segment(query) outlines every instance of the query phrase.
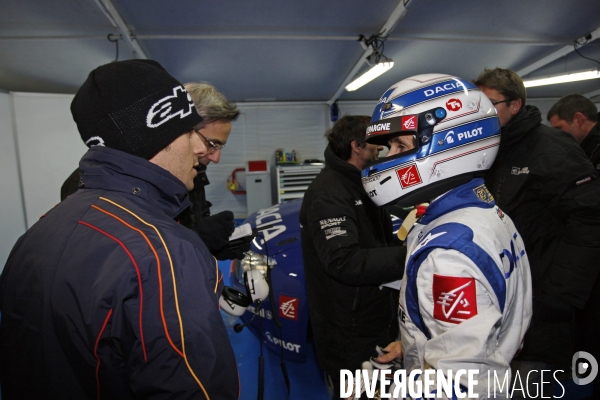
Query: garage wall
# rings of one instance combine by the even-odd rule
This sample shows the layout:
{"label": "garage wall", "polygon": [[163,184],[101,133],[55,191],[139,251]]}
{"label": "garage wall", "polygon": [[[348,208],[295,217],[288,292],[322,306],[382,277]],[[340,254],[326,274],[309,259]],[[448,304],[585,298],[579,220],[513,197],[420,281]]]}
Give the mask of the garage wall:
{"label": "garage wall", "polygon": [[13,92],[12,97],[14,108],[15,127],[18,144],[18,157],[20,161],[20,172],[22,181],[27,228],[31,226],[47,211],[60,201],[60,188],[65,179],[69,176],[78,165],[79,160],[87,149],[81,140],[75,124],[71,117],[69,108],[73,95],[23,93]]}
{"label": "garage wall", "polygon": [[1,185],[0,196],[0,203],[2,207],[0,214],[0,272],[1,272],[11,249],[18,238],[26,229],[25,217],[19,175],[15,137],[13,127],[13,110],[10,93],[0,92],[0,181]]}
{"label": "garage wall", "polygon": [[[0,196],[3,208],[0,217],[0,269],[4,265],[10,251],[18,237],[45,213],[60,201],[60,187],[64,181],[78,165],[80,159],[87,149],[81,140],[69,109],[73,95],[12,92],[0,92],[0,173],[2,188]],[[329,108],[322,103],[246,103],[240,105],[241,115],[233,125],[232,133],[219,163],[210,165],[208,172],[211,183],[207,188],[207,196],[214,203],[213,212],[232,210],[237,218],[246,218],[246,195],[233,195],[226,187],[227,177],[237,168],[244,168],[247,160],[266,160],[270,165],[274,165],[274,150],[280,147],[289,152],[295,150],[300,160],[311,159],[322,159],[326,143],[323,134],[329,126]]]}
{"label": "garage wall", "polygon": [[[246,195],[232,194],[226,187],[227,177],[237,168],[244,168],[247,160],[266,160],[269,166],[275,165],[274,151],[280,148],[287,152],[296,151],[297,157],[301,162],[312,159],[324,160],[324,151],[327,143],[324,134],[331,127],[329,106],[322,103],[242,103],[238,105],[241,112],[239,119],[234,124],[226,147],[223,151],[219,164],[211,164],[206,172],[211,183],[206,189],[207,197],[213,204],[212,213],[231,209],[238,219],[247,217],[246,204]],[[339,102],[340,116],[358,114],[371,115],[377,101],[367,101],[363,102]]]}
{"label": "garage wall", "polygon": [[328,126],[329,110],[324,103],[265,103],[249,104],[238,104],[241,114],[232,126],[232,132],[225,147],[222,151],[219,164],[210,164],[207,170],[210,185],[206,187],[207,197],[213,204],[211,211],[214,213],[225,210],[232,210],[237,218],[247,217],[246,204],[246,195],[239,195],[231,193],[226,186],[227,177],[237,168],[245,168],[247,161],[266,160],[269,166],[275,165],[275,150],[280,148],[287,152],[295,151],[299,160],[316,159],[323,159],[323,153],[326,146],[326,141],[323,136]]}

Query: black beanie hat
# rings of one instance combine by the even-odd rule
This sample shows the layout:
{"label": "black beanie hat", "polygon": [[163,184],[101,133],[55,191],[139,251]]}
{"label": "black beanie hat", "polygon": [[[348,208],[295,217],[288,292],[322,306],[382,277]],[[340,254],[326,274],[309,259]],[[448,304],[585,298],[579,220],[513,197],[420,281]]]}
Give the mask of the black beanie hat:
{"label": "black beanie hat", "polygon": [[87,147],[104,146],[120,150],[148,160],[182,134],[189,131],[203,120],[198,114],[191,98],[181,83],[171,76],[158,62],[151,60],[127,60],[103,65],[92,71],[71,102],[71,111],[81,136]]}

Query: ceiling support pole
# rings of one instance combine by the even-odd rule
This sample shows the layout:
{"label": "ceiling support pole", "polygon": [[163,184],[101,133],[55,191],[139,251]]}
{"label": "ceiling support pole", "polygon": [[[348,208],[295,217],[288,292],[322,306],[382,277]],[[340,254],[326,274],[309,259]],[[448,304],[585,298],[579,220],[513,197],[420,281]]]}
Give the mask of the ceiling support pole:
{"label": "ceiling support pole", "polygon": [[142,59],[148,59],[148,57],[140,46],[135,36],[127,26],[110,0],[95,0],[98,6],[115,28],[119,30],[122,37],[129,45],[133,50],[135,58]]}
{"label": "ceiling support pole", "polygon": [[[414,0],[400,0],[397,6],[391,14],[386,22],[379,32],[380,35],[385,36],[389,34],[403,17],[406,14],[409,3],[416,1]],[[363,65],[368,57],[372,54],[373,48],[369,45],[365,50],[350,72],[333,95],[326,103],[330,106],[340,95],[351,80],[352,80]]]}
{"label": "ceiling support pole", "polygon": [[[575,48],[574,45],[567,45],[543,58],[516,72],[520,76],[522,77],[574,51]],[[600,38],[600,28],[597,29],[581,37],[574,42],[575,43],[579,44],[579,48],[599,38]]]}

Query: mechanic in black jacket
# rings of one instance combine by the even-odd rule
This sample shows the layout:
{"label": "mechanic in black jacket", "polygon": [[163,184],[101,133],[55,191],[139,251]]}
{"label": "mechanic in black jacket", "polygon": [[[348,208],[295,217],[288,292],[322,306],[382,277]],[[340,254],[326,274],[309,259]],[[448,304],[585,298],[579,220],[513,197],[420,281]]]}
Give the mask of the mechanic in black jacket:
{"label": "mechanic in black jacket", "polygon": [[385,347],[390,339],[396,340],[398,327],[396,320],[398,292],[388,288],[379,289],[379,285],[402,278],[407,250],[392,232],[390,215],[382,208],[377,207],[365,192],[361,182],[361,168],[367,163],[376,159],[381,147],[365,143],[366,129],[371,117],[363,116],[343,116],[326,135],[329,143],[325,151],[325,167],[311,184],[305,194],[300,214],[301,234],[310,318],[318,363],[331,378],[335,395],[339,399],[340,381],[340,369],[357,370],[363,362],[376,354],[375,349],[377,345]]}
{"label": "mechanic in black jacket", "polygon": [[[600,181],[593,166],[582,149],[567,133],[542,125],[540,112],[535,106],[525,105],[526,93],[522,80],[511,69],[485,69],[474,82],[489,98],[496,107],[502,129],[499,152],[493,165],[486,177],[486,185],[492,193],[497,203],[513,220],[524,240],[531,268],[533,291],[533,318],[525,339],[523,348],[513,363],[513,369],[519,369],[520,377],[525,381],[528,370],[559,369],[569,371],[572,357],[577,349],[574,342],[576,309],[584,309],[600,270]],[[546,373],[544,396],[552,396],[552,379]],[[537,380],[532,374],[529,378],[530,385]],[[538,374],[538,383],[543,378]]]}
{"label": "mechanic in black jacket", "polygon": [[558,129],[571,134],[584,150],[586,154],[590,159],[597,171],[600,170],[600,124],[598,124],[599,115],[596,105],[590,100],[584,96],[577,94],[570,94],[562,98],[550,108],[547,114],[547,119],[554,128]]}
{"label": "mechanic in black jacket", "polygon": [[[600,126],[598,122],[600,115],[595,104],[587,97],[577,94],[570,94],[562,98],[550,108],[547,114],[547,119],[554,128],[570,133],[583,149],[596,169],[596,171],[600,171]],[[578,312],[577,327],[577,334],[580,341],[577,350],[583,350],[592,354],[596,359],[600,361],[600,342],[597,337],[600,330],[600,280],[597,279],[585,309]],[[594,379],[594,393],[600,393],[600,379]]]}

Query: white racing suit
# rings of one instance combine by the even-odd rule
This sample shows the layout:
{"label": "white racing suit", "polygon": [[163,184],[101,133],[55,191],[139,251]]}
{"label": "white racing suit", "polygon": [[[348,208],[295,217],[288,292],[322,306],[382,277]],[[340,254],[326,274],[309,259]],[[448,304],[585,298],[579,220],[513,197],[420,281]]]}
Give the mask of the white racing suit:
{"label": "white racing suit", "polygon": [[[500,210],[481,179],[473,180],[450,191],[433,201],[423,216],[415,225],[407,237],[407,262],[404,277],[401,282],[399,318],[406,376],[416,369],[424,371],[430,368],[441,371],[452,370],[452,377],[459,370],[478,370],[477,385],[471,386],[479,398],[494,398],[494,372],[499,384],[505,383],[502,396],[498,385],[495,398],[506,398],[510,380],[510,362],[520,348],[532,314],[532,291],[529,265],[523,242],[511,219]],[[460,385],[467,390],[468,379],[466,374],[459,377]],[[490,379],[490,395],[488,395],[488,371]]]}

